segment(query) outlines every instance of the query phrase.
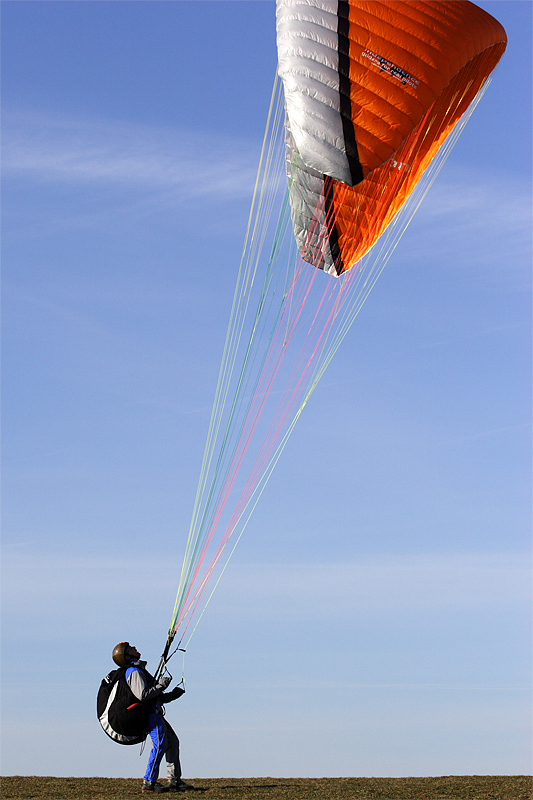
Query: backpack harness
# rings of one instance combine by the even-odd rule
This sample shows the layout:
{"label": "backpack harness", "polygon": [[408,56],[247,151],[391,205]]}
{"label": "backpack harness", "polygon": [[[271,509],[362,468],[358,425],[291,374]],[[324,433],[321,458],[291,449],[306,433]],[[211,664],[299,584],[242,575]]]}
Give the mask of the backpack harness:
{"label": "backpack harness", "polygon": [[146,703],[141,702],[133,693],[125,677],[127,667],[121,667],[111,672],[102,680],[97,697],[97,715],[100,723],[105,733],[116,742],[125,745],[133,745],[143,742],[147,735],[149,726],[148,719],[154,705],[153,700]]}

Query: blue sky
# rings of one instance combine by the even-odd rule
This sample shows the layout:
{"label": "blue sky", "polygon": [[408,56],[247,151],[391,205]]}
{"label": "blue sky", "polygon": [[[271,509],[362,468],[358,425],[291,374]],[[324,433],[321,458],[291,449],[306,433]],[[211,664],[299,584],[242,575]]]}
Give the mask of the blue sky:
{"label": "blue sky", "polygon": [[[130,639],[154,667],[164,642],[177,585],[275,69],[274,3],[268,2],[8,2],[3,2],[3,596],[4,774],[137,776],[145,770],[137,749],[119,748],[106,738],[95,719],[95,693],[116,641]],[[186,655],[187,694],[168,711],[181,738],[185,776],[259,776],[513,774],[531,772],[530,679],[531,3],[480,2],[504,24],[510,43],[494,80],[303,414]]]}

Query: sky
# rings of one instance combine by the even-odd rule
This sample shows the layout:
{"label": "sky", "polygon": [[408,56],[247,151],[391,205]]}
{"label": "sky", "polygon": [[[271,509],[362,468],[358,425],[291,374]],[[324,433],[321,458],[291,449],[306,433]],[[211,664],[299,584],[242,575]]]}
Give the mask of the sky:
{"label": "sky", "polygon": [[[181,740],[184,777],[316,777],[531,773],[531,286],[531,2],[490,0],[479,4],[505,25],[510,43],[491,84],[303,414],[184,657],[170,662],[176,679],[185,673],[187,692],[167,713]],[[257,1],[4,0],[2,4],[3,220],[3,774],[132,777],[143,775],[148,752],[114,745],[101,730],[95,715],[96,692],[118,640],[133,642],[154,669],[164,644],[175,597],[276,65],[274,3]]]}

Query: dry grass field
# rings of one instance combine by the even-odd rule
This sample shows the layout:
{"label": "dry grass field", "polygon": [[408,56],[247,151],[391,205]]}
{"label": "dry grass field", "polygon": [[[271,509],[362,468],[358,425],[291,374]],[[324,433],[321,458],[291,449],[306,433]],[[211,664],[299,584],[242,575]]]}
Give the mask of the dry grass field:
{"label": "dry grass field", "polygon": [[[299,779],[263,778],[251,779],[198,779],[189,781],[197,790],[180,796],[204,796],[206,800],[533,800],[533,780],[528,776],[450,776],[421,778],[343,778]],[[140,797],[141,780],[136,779],[27,777],[12,776],[2,778],[2,800],[127,800]]]}

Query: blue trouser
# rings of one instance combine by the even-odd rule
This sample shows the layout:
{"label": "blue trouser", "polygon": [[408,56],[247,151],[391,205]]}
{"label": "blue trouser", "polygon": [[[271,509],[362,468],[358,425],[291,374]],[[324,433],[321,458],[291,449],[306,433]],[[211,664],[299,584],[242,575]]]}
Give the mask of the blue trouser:
{"label": "blue trouser", "polygon": [[149,731],[152,742],[152,747],[145,775],[144,780],[152,782],[157,780],[159,773],[159,768],[164,754],[166,756],[167,766],[167,777],[172,782],[176,782],[180,780],[181,776],[181,769],[179,757],[179,741],[177,736],[172,728],[160,714],[156,713],[152,713],[149,717]]}

